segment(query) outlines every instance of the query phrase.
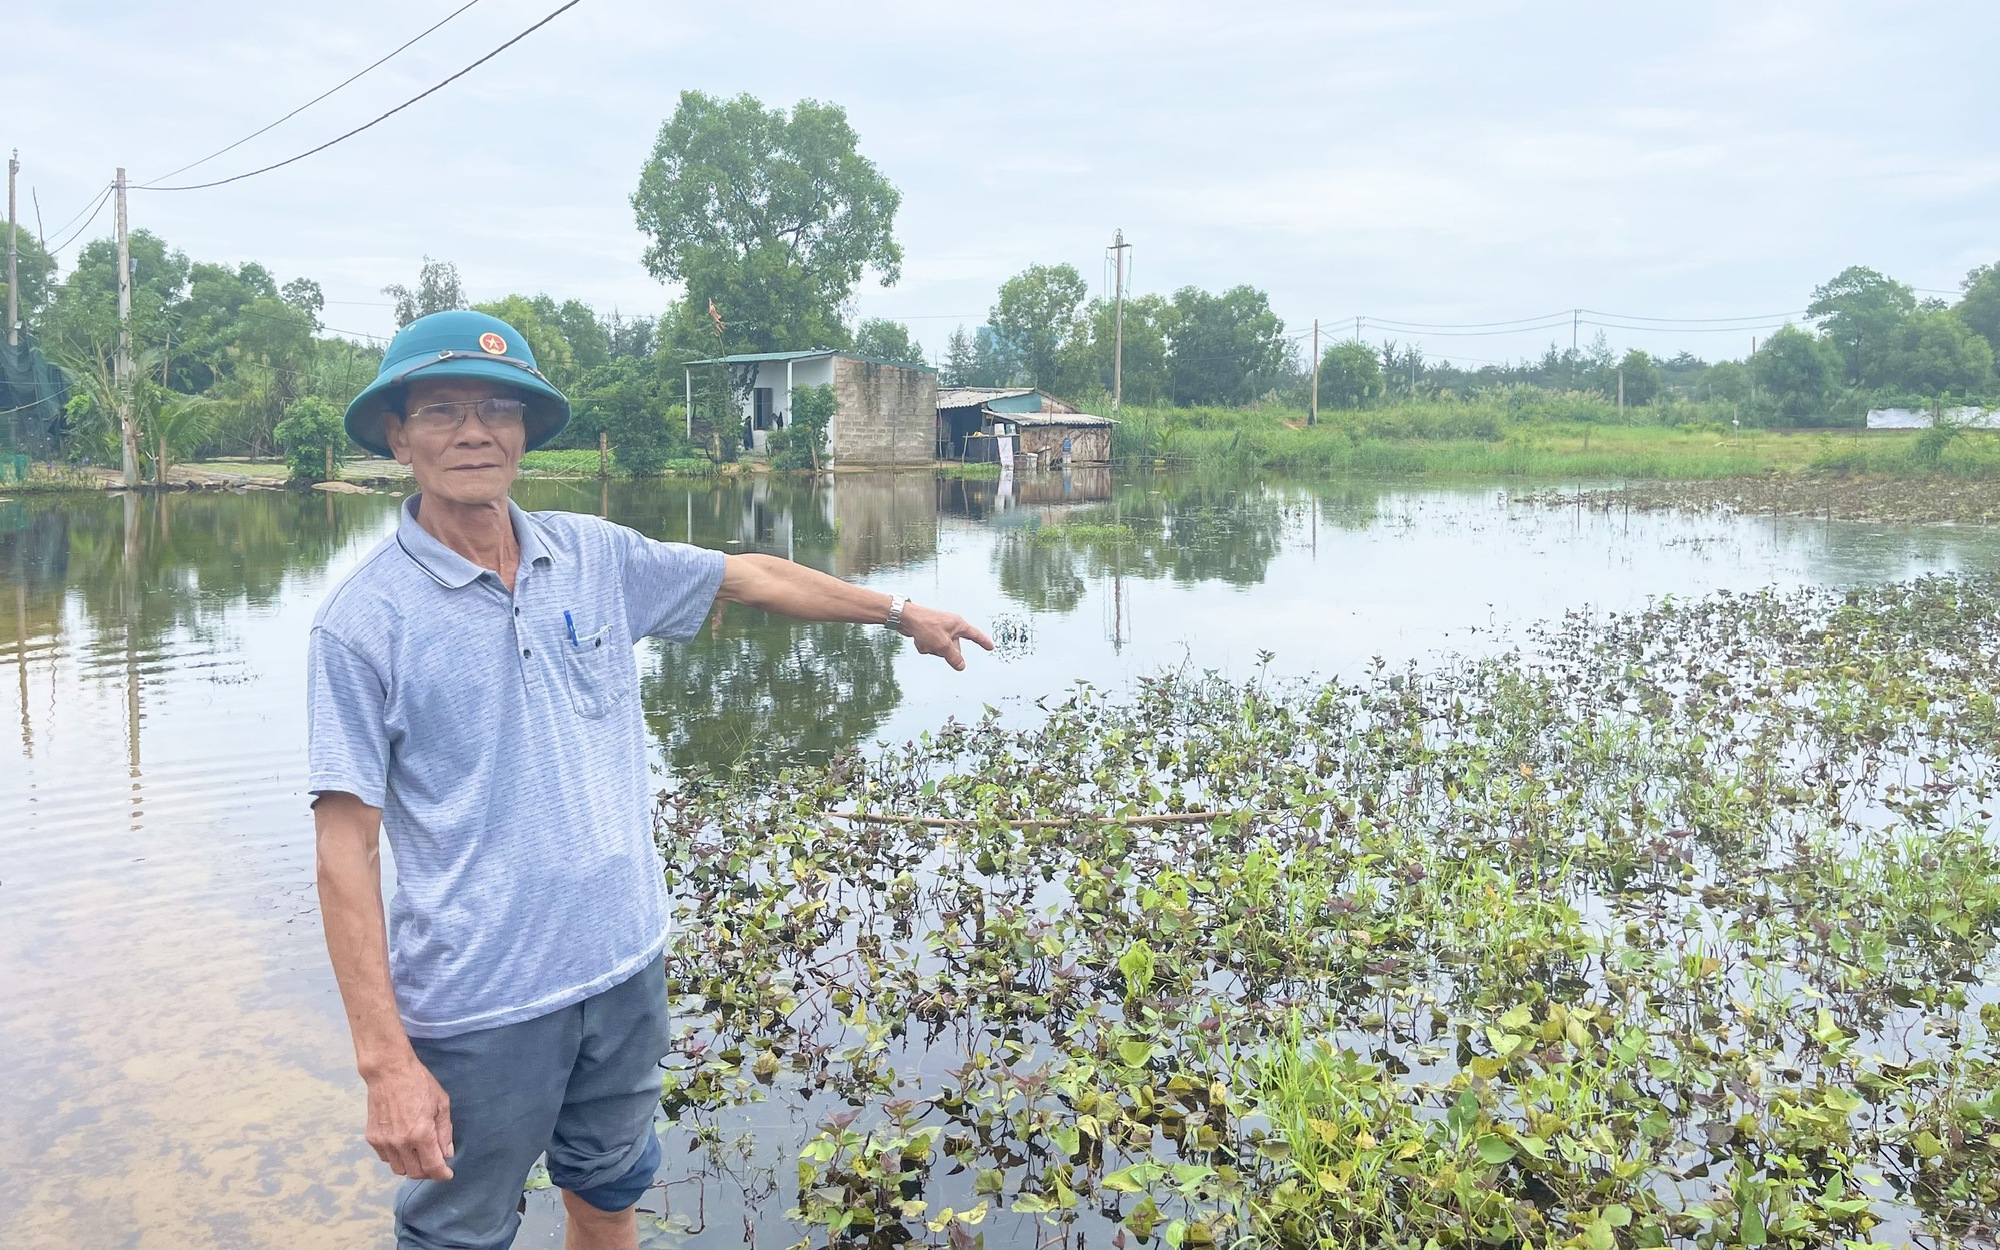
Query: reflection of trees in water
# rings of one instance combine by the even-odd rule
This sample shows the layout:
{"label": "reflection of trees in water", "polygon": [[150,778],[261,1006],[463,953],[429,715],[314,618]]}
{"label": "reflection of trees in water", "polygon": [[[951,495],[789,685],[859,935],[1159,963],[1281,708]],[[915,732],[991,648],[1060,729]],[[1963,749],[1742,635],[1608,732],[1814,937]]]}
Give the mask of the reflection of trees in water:
{"label": "reflection of trees in water", "polygon": [[1086,583],[1077,570],[1079,562],[1090,557],[1071,549],[1067,544],[1035,542],[1030,531],[1013,531],[1003,536],[996,546],[993,561],[1000,588],[1008,597],[1038,611],[1065,613],[1075,609],[1085,593]]}
{"label": "reflection of trees in water", "polygon": [[655,646],[656,661],[640,680],[646,718],[670,765],[677,769],[721,770],[739,764],[765,769],[824,759],[874,734],[901,700],[893,660],[903,639],[880,629],[846,623],[800,625],[736,607],[726,612],[720,630],[708,630],[687,644]]}
{"label": "reflection of trees in water", "polygon": [[[847,624],[800,624],[733,607],[720,622],[686,644],[649,644],[650,661],[642,665],[641,694],[647,722],[670,766],[680,770],[723,770],[739,763],[762,768],[823,759],[876,733],[901,699],[893,663],[900,639],[879,629]],[[770,476],[713,482],[614,483],[605,495],[609,518],[654,537],[732,552],[762,551],[846,576],[935,554],[935,519],[930,480],[921,474],[840,476],[820,483]],[[524,508],[578,507],[565,483],[529,483],[516,493]],[[593,484],[582,501],[595,510],[598,488]]]}
{"label": "reflection of trees in water", "polygon": [[12,581],[27,588],[29,601],[45,604],[53,631],[64,595],[74,595],[98,636],[117,635],[116,645],[151,651],[176,630],[213,640],[228,610],[238,606],[264,607],[277,602],[289,576],[319,573],[360,526],[376,526],[393,499],[259,490],[245,495],[203,493],[72,497],[37,503],[29,524],[17,534],[0,534],[0,583]]}
{"label": "reflection of trees in water", "polygon": [[[1311,517],[1311,498],[1256,485],[1244,486],[1224,480],[1145,477],[1117,488],[1110,504],[1064,511],[1059,522],[1079,528],[1075,536],[1054,542],[1023,529],[1002,536],[993,561],[1003,593],[1037,610],[1069,611],[1080,602],[1087,579],[1122,576],[1146,579],[1169,578],[1185,584],[1219,581],[1238,586],[1261,584],[1288,537]],[[1357,497],[1338,508],[1345,524],[1366,525],[1370,504]]]}

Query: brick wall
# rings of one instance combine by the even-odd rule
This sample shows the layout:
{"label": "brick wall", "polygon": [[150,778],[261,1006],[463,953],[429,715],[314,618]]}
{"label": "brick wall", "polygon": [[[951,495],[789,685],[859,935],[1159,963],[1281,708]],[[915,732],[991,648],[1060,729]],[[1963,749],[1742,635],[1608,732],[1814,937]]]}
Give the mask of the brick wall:
{"label": "brick wall", "polygon": [[936,420],[936,373],[836,356],[833,381],[837,402],[831,442],[835,461],[846,465],[931,463],[934,459]]}

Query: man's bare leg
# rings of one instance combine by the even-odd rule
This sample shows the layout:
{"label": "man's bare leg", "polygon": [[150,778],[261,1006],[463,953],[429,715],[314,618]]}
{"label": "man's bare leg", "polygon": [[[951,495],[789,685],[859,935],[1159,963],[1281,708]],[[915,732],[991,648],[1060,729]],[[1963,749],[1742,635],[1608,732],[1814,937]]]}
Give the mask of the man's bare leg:
{"label": "man's bare leg", "polygon": [[562,1196],[567,1218],[565,1246],[568,1250],[638,1250],[636,1205],[617,1212],[605,1212],[564,1190]]}

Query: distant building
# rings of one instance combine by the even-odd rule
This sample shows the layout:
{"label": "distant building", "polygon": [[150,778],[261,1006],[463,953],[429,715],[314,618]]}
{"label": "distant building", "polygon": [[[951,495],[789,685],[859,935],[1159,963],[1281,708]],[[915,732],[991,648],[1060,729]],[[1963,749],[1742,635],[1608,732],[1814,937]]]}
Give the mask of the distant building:
{"label": "distant building", "polygon": [[1082,413],[1068,403],[1035,388],[948,387],[938,390],[936,452],[938,459],[988,461],[1016,456],[1027,458],[1044,468],[1067,462],[1074,464],[1109,464],[1113,419]]}
{"label": "distant building", "polygon": [[820,350],[745,354],[688,362],[688,391],[692,395],[695,370],[726,367],[740,400],[742,419],[738,447],[762,453],[771,432],[789,426],[795,389],[830,384],[835,388],[836,406],[828,436],[833,462],[847,465],[928,464],[934,459],[937,382],[936,371],[922,366],[875,360],[840,351]]}
{"label": "distant building", "polygon": [[[1935,424],[1933,412],[1919,409],[1871,409],[1867,414],[1867,429],[1929,429]],[[1958,406],[1942,409],[1940,415],[1946,424],[1975,428],[2000,428],[2000,411],[1990,411],[1978,406]]]}

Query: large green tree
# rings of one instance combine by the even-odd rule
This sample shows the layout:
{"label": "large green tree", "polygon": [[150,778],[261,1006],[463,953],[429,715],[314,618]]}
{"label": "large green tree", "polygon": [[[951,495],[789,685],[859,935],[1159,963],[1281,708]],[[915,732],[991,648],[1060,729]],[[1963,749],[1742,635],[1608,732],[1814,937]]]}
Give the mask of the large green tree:
{"label": "large green tree", "polygon": [[422,261],[417,283],[414,288],[400,284],[390,284],[380,290],[395,301],[395,317],[399,327],[432,313],[467,307],[460,277],[456,265],[450,262],[436,261],[426,255]]}
{"label": "large green tree", "polygon": [[639,227],[651,239],[642,259],[656,279],[684,284],[683,314],[675,323],[682,348],[699,351],[711,304],[725,327],[721,346],[730,351],[762,351],[846,346],[849,337],[839,312],[866,271],[873,270],[886,287],[899,278],[902,253],[892,234],[900,193],[857,148],[857,137],[841,107],[803,99],[792,110],[768,109],[749,94],[726,100],[687,90],[660,131],[632,199]]}
{"label": "large green tree", "polygon": [[1769,406],[1781,420],[1793,424],[1809,424],[1821,420],[1839,383],[1842,364],[1837,348],[1805,330],[1787,325],[1765,341],[1749,362],[1761,403]]}
{"label": "large green tree", "polygon": [[1080,343],[1088,343],[1088,327],[1082,314],[1089,287],[1073,265],[1033,265],[1002,283],[988,319],[997,338],[1011,349],[1014,376],[1008,380],[1053,391],[1064,389],[1065,370]]}
{"label": "large green tree", "polygon": [[1264,291],[1241,284],[1217,295],[1188,285],[1173,295],[1173,317],[1168,333],[1172,398],[1179,405],[1245,404],[1279,381],[1288,362],[1283,322],[1272,311]]}
{"label": "large green tree", "polygon": [[[56,265],[55,259],[45,251],[30,232],[24,229],[16,229],[16,268],[20,283],[18,314],[22,320],[32,326],[36,323],[52,292]],[[0,321],[4,320],[7,284],[4,260],[0,260]],[[5,247],[5,226],[0,224],[0,249]],[[0,325],[0,335],[6,328]]]}
{"label": "large green tree", "polygon": [[1865,266],[1852,266],[1814,290],[1806,315],[1817,323],[1825,337],[1840,352],[1848,383],[1873,388],[1889,383],[1891,348],[1902,326],[1918,309],[1913,289]]}
{"label": "large green tree", "polygon": [[1962,284],[1963,296],[1953,310],[1967,326],[1982,336],[1996,353],[2000,353],[2000,262],[1975,268],[1968,273]]}
{"label": "large green tree", "polygon": [[900,322],[881,318],[870,318],[860,322],[854,335],[853,348],[856,354],[874,359],[921,365],[927,364],[922,347],[911,336],[908,326]]}
{"label": "large green tree", "polygon": [[566,334],[557,308],[547,296],[530,297],[517,294],[511,294],[499,300],[475,305],[474,310],[496,317],[514,327],[526,339],[540,372],[560,390],[578,381],[580,371],[577,357]]}
{"label": "large green tree", "polygon": [[1653,357],[1642,350],[1634,348],[1629,350],[1619,363],[1613,385],[1618,386],[1618,379],[1622,377],[1623,397],[1629,406],[1642,406],[1652,403],[1662,389],[1661,372]]}
{"label": "large green tree", "polygon": [[1899,326],[1889,345],[1886,380],[1890,385],[1925,396],[1949,395],[1962,397],[1984,392],[1991,381],[1994,355],[1991,346],[1958,316],[1945,309],[1932,307],[1919,310]]}
{"label": "large green tree", "polygon": [[1364,341],[1354,339],[1333,344],[1322,354],[1318,381],[1320,401],[1323,407],[1352,410],[1364,407],[1383,393],[1385,379],[1375,350]]}
{"label": "large green tree", "polygon": [[[1128,296],[1123,306],[1122,401],[1140,406],[1166,403],[1172,391],[1167,364],[1167,332],[1173,316],[1173,306],[1161,295]],[[1117,345],[1117,308],[1111,300],[1093,299],[1085,312],[1089,328],[1089,351],[1086,376],[1076,389],[1100,389],[1109,394],[1113,388],[1113,363]]]}
{"label": "large green tree", "polygon": [[950,335],[940,363],[940,381],[942,385],[965,386],[974,384],[971,380],[975,373],[976,365],[975,347],[964,326],[960,324]]}

